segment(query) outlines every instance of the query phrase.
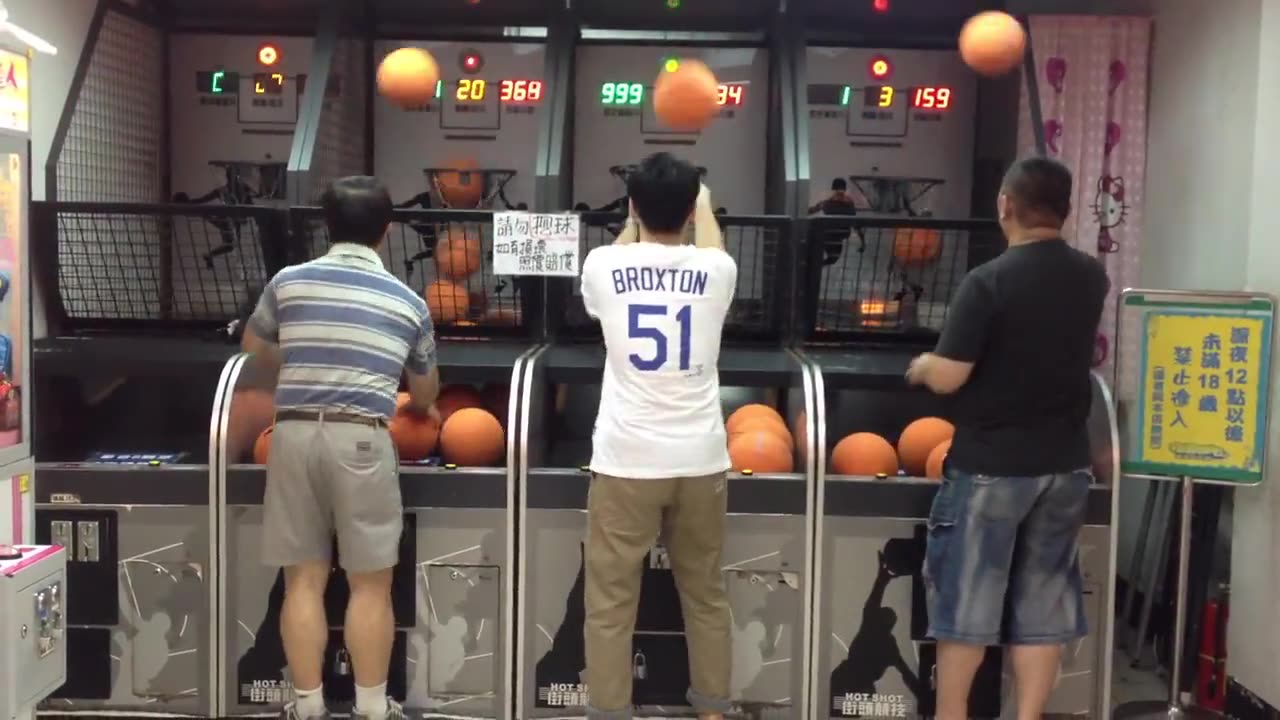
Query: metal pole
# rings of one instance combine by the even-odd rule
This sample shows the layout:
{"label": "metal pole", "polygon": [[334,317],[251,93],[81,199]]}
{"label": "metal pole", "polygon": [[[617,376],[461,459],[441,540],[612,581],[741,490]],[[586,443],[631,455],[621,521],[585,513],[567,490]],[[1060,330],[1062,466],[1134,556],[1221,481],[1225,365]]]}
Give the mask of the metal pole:
{"label": "metal pole", "polygon": [[1193,511],[1194,481],[1189,476],[1183,476],[1180,480],[1182,489],[1181,516],[1179,526],[1179,545],[1176,583],[1174,632],[1173,630],[1170,682],[1170,713],[1181,711],[1181,688],[1184,642],[1186,621],[1191,533]]}

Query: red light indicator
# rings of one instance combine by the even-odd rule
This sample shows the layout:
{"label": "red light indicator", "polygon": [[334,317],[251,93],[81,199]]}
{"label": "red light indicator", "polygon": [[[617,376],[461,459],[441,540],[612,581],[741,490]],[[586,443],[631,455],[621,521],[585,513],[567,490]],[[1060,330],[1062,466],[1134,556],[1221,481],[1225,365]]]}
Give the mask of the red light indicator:
{"label": "red light indicator", "polygon": [[883,80],[889,77],[892,73],[892,67],[888,59],[882,56],[876,56],[869,62],[868,69],[871,77],[876,80]]}
{"label": "red light indicator", "polygon": [[277,48],[271,44],[264,44],[258,49],[257,56],[258,61],[261,65],[270,67],[276,64],[280,58],[280,54]]}
{"label": "red light indicator", "polygon": [[463,72],[467,74],[473,74],[478,72],[484,67],[484,59],[481,54],[473,50],[466,50],[459,55],[459,64]]}
{"label": "red light indicator", "polygon": [[890,8],[890,4],[889,0],[873,0],[873,10],[878,13],[887,13]]}

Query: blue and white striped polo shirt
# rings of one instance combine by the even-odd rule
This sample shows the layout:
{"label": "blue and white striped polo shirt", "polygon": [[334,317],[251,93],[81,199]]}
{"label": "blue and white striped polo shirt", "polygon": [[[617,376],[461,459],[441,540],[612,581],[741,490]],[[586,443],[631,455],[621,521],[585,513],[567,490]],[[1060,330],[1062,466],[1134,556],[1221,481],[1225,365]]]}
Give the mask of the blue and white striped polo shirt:
{"label": "blue and white striped polo shirt", "polygon": [[426,374],[436,363],[433,327],[425,300],[386,270],[379,255],[371,248],[357,244],[335,243],[325,257],[281,270],[267,285],[249,323],[253,331],[264,339],[279,343],[284,361],[275,398],[277,409],[334,410],[385,418],[393,415],[403,368],[417,374]]}

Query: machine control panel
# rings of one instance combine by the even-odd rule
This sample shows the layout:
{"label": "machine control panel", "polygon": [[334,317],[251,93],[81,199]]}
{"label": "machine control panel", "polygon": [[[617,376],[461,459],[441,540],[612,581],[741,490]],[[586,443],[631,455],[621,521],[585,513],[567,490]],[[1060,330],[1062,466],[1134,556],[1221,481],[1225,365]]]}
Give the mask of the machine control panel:
{"label": "machine control panel", "polygon": [[64,635],[66,624],[66,550],[58,545],[41,546],[0,546],[0,607],[0,717],[21,717],[31,712],[35,706],[65,682],[67,653]]}

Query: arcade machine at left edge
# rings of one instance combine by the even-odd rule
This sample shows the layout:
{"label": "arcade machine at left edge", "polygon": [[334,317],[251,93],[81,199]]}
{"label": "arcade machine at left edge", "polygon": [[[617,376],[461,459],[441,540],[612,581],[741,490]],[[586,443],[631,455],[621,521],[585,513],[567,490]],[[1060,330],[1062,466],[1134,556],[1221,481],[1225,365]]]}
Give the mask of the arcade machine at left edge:
{"label": "arcade machine at left edge", "polygon": [[31,53],[0,47],[0,479],[0,550],[0,616],[6,619],[0,634],[0,717],[34,720],[36,706],[66,681],[67,647],[64,637],[66,618],[66,550],[58,544],[34,546],[33,492],[34,470],[29,432],[31,418],[29,389],[31,311],[28,264],[29,155]]}

